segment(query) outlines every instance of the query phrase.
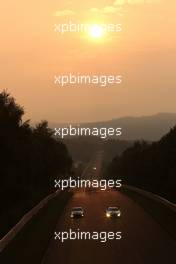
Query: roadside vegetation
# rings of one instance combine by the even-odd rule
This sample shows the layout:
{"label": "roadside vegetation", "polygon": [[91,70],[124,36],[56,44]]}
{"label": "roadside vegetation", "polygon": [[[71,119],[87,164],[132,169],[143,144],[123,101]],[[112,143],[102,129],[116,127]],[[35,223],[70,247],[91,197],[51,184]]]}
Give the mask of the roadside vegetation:
{"label": "roadside vegetation", "polygon": [[16,103],[15,99],[9,95],[6,91],[0,92],[0,205],[1,209],[0,230],[0,239],[19,221],[21,217],[41,200],[53,191],[54,181],[55,178],[62,177],[70,172],[72,164],[72,160],[65,145],[61,142],[54,139],[52,130],[48,128],[48,123],[43,121],[34,127],[30,126],[30,121],[23,122],[24,109]]}
{"label": "roadside vegetation", "polygon": [[169,200],[174,203],[176,203],[176,126],[170,130],[170,132],[163,137],[157,142],[150,143],[143,141],[138,141],[134,143],[131,147],[124,151],[122,155],[118,155],[112,160],[108,166],[107,171],[108,178],[118,179],[122,179],[123,183],[138,187],[154,193],[159,195]]}
{"label": "roadside vegetation", "polygon": [[61,192],[54,198],[49,201],[21,230],[10,243],[3,251],[0,255],[0,263],[6,264],[13,263],[37,264],[42,263],[42,260],[44,257],[48,247],[51,239],[54,235],[54,231],[57,231],[56,228],[58,220],[64,209],[68,200],[72,194],[69,192]]}

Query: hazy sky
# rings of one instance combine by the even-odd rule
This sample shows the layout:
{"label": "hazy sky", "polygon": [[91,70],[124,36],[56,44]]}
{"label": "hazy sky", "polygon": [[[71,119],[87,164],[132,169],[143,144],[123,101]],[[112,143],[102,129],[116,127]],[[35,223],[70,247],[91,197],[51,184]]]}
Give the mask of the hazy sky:
{"label": "hazy sky", "polygon": [[[71,1],[48,0],[42,1],[7,0],[0,3],[0,90],[7,89],[16,98],[19,103],[25,107],[26,117],[36,121],[44,119],[54,122],[73,122],[103,120],[129,115],[148,115],[160,112],[176,112],[176,0],[126,0],[106,1],[99,0],[95,1],[83,1],[79,0]],[[84,74],[123,74],[124,84],[110,87],[65,87],[61,88],[53,84],[54,75],[70,72]],[[62,36],[54,32],[54,24],[65,23],[70,21],[77,23],[112,23],[116,24],[122,23],[123,31],[119,33],[107,33],[97,41],[85,34],[71,33]]]}

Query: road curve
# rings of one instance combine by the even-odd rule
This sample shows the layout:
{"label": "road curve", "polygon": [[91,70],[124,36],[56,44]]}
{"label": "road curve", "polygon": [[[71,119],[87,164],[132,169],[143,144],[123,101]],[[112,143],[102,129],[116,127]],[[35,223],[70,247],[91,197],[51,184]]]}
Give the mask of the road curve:
{"label": "road curve", "polygon": [[[82,264],[107,263],[111,264],[115,263],[122,264],[158,264],[175,263],[176,257],[176,243],[164,229],[160,225],[156,223],[152,217],[148,214],[136,203],[125,195],[115,190],[101,191],[90,192],[92,191],[81,190],[83,191],[75,191],[73,196],[69,202],[62,216],[59,220],[57,225],[56,230],[53,230],[53,235],[43,260],[41,264],[54,264],[58,263],[65,264]],[[89,240],[84,241],[76,240],[68,240],[62,244],[59,240],[54,240],[54,231],[66,231],[70,229],[70,228],[74,230],[80,229],[80,231],[105,231],[122,232],[122,240],[112,240],[105,243],[100,243],[99,241]],[[121,219],[107,219],[104,214],[106,206],[115,206],[117,205],[121,207],[122,215]],[[70,209],[75,206],[83,206],[85,210],[85,217],[81,219],[70,219]]]}

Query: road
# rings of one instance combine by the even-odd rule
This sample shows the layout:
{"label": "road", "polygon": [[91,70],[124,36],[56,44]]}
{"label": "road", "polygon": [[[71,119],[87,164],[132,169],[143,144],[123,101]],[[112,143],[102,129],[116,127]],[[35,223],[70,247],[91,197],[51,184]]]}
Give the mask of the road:
{"label": "road", "polygon": [[[176,243],[168,233],[142,208],[127,196],[116,190],[99,191],[75,190],[74,193],[57,224],[55,231],[67,231],[70,229],[77,231],[78,227],[82,231],[87,231],[91,232],[95,231],[100,232],[104,231],[111,232],[122,232],[122,240],[112,240],[102,243],[100,241],[88,240],[68,240],[62,243],[58,240],[54,240],[54,234],[51,240],[43,260],[42,264],[82,264],[107,263],[111,264],[115,263],[124,264],[157,264],[176,263]],[[105,210],[107,206],[120,206],[122,213],[122,217],[119,219],[108,219],[105,215]],[[76,206],[82,206],[85,210],[85,217],[78,219],[70,219],[70,212],[71,208]],[[90,174],[91,167],[87,170],[86,174]],[[100,158],[97,159],[100,165]],[[95,166],[94,161],[91,165]]]}

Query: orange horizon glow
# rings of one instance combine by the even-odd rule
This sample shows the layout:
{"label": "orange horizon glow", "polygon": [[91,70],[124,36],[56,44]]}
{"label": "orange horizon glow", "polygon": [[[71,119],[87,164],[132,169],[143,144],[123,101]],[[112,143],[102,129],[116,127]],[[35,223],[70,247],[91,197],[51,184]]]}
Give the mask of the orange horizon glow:
{"label": "orange horizon glow", "polygon": [[[52,122],[81,122],[111,119],[115,117],[133,115],[131,116],[149,115],[160,112],[176,112],[175,98],[176,98],[175,80],[176,56],[176,40],[175,31],[176,21],[175,16],[176,2],[171,0],[169,4],[161,0],[145,1],[130,1],[130,4],[125,1],[98,1],[94,2],[77,0],[61,2],[54,0],[46,1],[42,4],[33,0],[27,3],[21,0],[14,3],[8,0],[1,3],[1,20],[0,24],[1,30],[1,47],[0,52],[1,62],[0,66],[1,78],[1,90],[6,89],[16,98],[19,103],[25,107],[26,117],[35,121],[46,119]],[[59,88],[53,84],[53,76],[62,73],[99,74],[109,75],[124,74],[124,83],[120,86],[112,86],[105,88],[82,86],[63,88]],[[53,30],[53,24],[65,23],[70,21],[77,23],[89,23],[95,26],[87,33],[67,33],[60,35]],[[101,24],[117,24],[122,23],[122,32],[118,33],[112,32],[103,32],[99,26]]]}

